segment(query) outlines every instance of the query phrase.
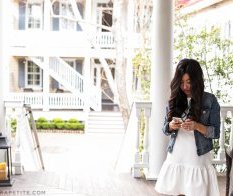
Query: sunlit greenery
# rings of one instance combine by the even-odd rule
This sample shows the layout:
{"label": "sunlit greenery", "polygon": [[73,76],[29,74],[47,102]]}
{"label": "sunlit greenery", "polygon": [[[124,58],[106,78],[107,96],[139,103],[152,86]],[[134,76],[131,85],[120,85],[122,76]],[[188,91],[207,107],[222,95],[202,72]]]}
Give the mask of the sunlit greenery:
{"label": "sunlit greenery", "polygon": [[151,52],[150,50],[142,49],[137,53],[133,59],[133,64],[134,70],[133,74],[134,78],[134,84],[133,84],[135,88],[134,90],[137,91],[140,89],[141,91],[139,92],[143,94],[143,96],[142,96],[144,100],[149,100],[150,91],[150,87],[151,61]]}
{"label": "sunlit greenery", "polygon": [[174,55],[175,53],[174,64],[176,64],[181,58],[193,58],[199,61],[204,71],[206,90],[215,94],[218,98],[221,104],[229,104],[232,100],[229,94],[231,87],[233,83],[233,48],[232,41],[223,33],[223,29],[217,26],[195,28],[190,24],[188,23],[188,19],[184,17],[178,17],[175,24],[174,41]]}

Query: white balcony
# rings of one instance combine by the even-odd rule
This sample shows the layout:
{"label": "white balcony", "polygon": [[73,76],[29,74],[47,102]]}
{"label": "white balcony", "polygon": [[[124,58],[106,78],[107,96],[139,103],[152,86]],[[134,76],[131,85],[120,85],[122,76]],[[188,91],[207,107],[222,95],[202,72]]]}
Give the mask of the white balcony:
{"label": "white balcony", "polygon": [[21,101],[25,104],[30,104],[33,110],[34,109],[44,109],[48,110],[53,109],[61,109],[59,110],[66,109],[74,109],[72,110],[79,109],[83,109],[84,107],[83,97],[81,96],[74,95],[70,93],[51,93],[47,94],[39,93],[9,93],[5,100],[14,102],[17,101]]}
{"label": "white balcony", "polygon": [[[15,56],[64,56],[68,57],[77,56],[84,56],[88,54],[95,57],[96,53],[95,46],[96,46],[100,49],[99,53],[104,50],[104,54],[106,58],[115,57],[115,53],[114,50],[116,46],[115,40],[113,35],[111,32],[107,32],[93,33],[91,38],[86,32],[64,31],[34,31],[14,30],[9,36],[10,55]],[[139,48],[143,46],[142,38],[138,33],[134,33],[131,35],[125,36],[126,40],[125,45],[126,48]]]}

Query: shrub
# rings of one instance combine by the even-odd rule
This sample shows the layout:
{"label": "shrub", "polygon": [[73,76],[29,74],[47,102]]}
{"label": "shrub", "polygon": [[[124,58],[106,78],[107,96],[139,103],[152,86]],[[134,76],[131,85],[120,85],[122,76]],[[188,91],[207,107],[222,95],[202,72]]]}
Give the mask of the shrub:
{"label": "shrub", "polygon": [[36,122],[36,128],[38,129],[42,129],[42,122]]}
{"label": "shrub", "polygon": [[54,124],[60,123],[64,123],[64,119],[63,121],[61,118],[56,118],[52,119],[52,122],[56,123]]}
{"label": "shrub", "polygon": [[68,123],[79,123],[79,121],[77,119],[73,118],[72,118],[68,120]]}
{"label": "shrub", "polygon": [[41,117],[37,119],[36,122],[41,122],[39,123],[47,122],[49,121],[45,118],[43,117]]}
{"label": "shrub", "polygon": [[84,130],[85,127],[84,124],[78,124],[77,129],[80,130]]}
{"label": "shrub", "polygon": [[54,122],[50,122],[49,127],[51,129],[55,129],[56,128],[56,124]]}
{"label": "shrub", "polygon": [[83,124],[76,119],[74,118],[69,119],[67,122],[60,118],[55,118],[50,121],[49,121],[45,118],[44,117],[40,117],[36,122],[36,128],[39,129],[59,129],[76,130],[84,130],[84,124]]}
{"label": "shrub", "polygon": [[45,122],[41,123],[41,128],[44,129],[49,129],[50,127],[50,123],[48,122]]}
{"label": "shrub", "polygon": [[65,127],[65,123],[63,122],[57,122],[59,123],[55,123],[55,128],[59,129],[63,129]]}

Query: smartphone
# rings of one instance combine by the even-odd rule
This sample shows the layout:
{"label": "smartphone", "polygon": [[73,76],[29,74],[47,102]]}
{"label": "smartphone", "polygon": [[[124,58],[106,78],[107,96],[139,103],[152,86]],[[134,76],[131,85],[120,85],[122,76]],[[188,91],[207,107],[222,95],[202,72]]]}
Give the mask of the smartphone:
{"label": "smartphone", "polygon": [[177,117],[173,117],[173,120],[177,123],[182,123],[183,121],[181,118]]}

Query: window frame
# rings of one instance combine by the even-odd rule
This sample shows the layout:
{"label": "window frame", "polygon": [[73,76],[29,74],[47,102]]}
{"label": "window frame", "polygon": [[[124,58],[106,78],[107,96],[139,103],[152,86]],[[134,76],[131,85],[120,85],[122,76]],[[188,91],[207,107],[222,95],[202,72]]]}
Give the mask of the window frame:
{"label": "window frame", "polygon": [[[62,31],[76,31],[77,26],[76,28],[77,22],[75,21],[69,21],[69,19],[66,19],[61,17],[59,20],[59,30]],[[60,11],[59,15],[63,16],[63,11],[65,10],[65,13],[69,13],[70,12],[73,17],[74,18],[75,18],[74,15],[72,8],[72,5],[68,2],[61,2],[63,1],[59,2],[59,13]],[[65,8],[64,10],[63,8],[63,6],[64,4]],[[65,29],[64,27],[64,23],[66,23],[65,25]],[[70,16],[64,15],[65,16],[69,17]],[[71,11],[69,10],[71,7]]]}
{"label": "window frame", "polygon": [[[26,17],[25,22],[25,29],[30,30],[41,30],[43,27],[43,4],[39,2],[30,2],[28,3],[27,1],[26,5],[26,9],[25,13]],[[30,9],[32,10],[33,5],[36,6],[38,6],[40,9],[40,17],[37,18],[33,17],[33,14],[30,15]],[[32,19],[32,23],[30,28],[29,26],[29,22],[31,18]],[[35,27],[37,26],[36,20],[38,20],[39,28]],[[30,7],[31,5],[31,9]]]}
{"label": "window frame", "polygon": [[[42,88],[42,69],[32,61],[28,60],[26,60],[25,67],[25,88],[31,88],[37,90],[41,90]],[[33,79],[32,84],[29,84],[29,74],[32,74],[34,76],[35,75],[39,75],[39,83],[40,84],[36,85],[34,80],[36,80],[33,76]],[[28,71],[29,65],[29,63],[32,63],[33,65],[38,67],[39,68],[39,72],[34,72],[36,73],[30,72]]]}

